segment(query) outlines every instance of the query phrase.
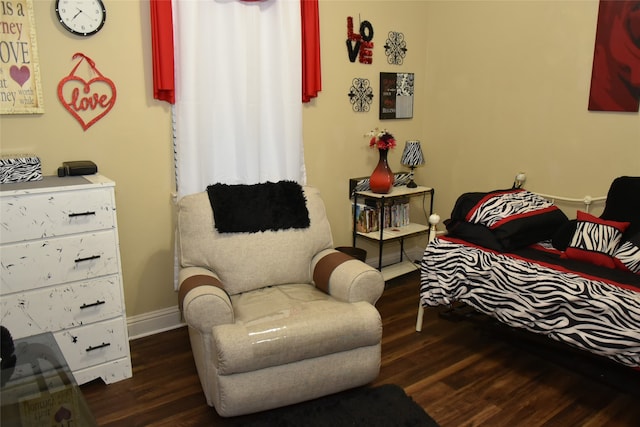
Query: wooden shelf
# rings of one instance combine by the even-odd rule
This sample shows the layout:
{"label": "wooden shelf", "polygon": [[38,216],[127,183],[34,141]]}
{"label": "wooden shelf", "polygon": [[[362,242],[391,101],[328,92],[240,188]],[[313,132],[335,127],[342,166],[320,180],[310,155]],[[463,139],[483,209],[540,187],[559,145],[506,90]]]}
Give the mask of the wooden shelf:
{"label": "wooden shelf", "polygon": [[411,223],[401,227],[391,227],[383,229],[382,238],[381,238],[379,230],[367,233],[357,232],[358,236],[377,241],[381,240],[385,241],[390,241],[396,239],[427,233],[429,228],[427,225],[415,223]]}
{"label": "wooden shelf", "polygon": [[414,196],[425,193],[431,193],[433,189],[429,187],[419,186],[415,188],[409,188],[405,186],[399,186],[397,187],[392,187],[392,190],[388,193],[380,194],[382,193],[375,193],[371,191],[361,191],[355,192],[360,196],[367,198],[383,199],[407,196]]}

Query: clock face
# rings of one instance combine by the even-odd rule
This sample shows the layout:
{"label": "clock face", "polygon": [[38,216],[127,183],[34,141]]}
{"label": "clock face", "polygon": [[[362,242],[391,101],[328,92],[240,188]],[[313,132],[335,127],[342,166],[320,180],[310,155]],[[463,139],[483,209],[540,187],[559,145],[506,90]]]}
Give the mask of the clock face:
{"label": "clock face", "polygon": [[106,10],[101,0],[56,0],[56,14],[60,22],[64,28],[74,34],[84,36],[88,36],[96,33],[101,29],[105,22],[106,18]]}

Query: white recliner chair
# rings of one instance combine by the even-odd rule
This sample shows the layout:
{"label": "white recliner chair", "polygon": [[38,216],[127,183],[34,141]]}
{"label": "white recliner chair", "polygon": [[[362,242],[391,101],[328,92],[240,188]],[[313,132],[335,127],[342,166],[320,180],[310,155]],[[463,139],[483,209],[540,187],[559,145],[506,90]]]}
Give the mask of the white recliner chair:
{"label": "white recliner chair", "polygon": [[311,187],[302,187],[309,219],[309,227],[249,232],[220,232],[215,223],[212,193],[204,192],[183,197],[178,204],[178,239],[180,270],[180,307],[188,327],[194,360],[207,401],[222,416],[236,416],[301,402],[369,383],[377,377],[380,369],[382,326],[380,316],[374,305],[384,291],[384,281],[380,272],[364,263],[334,249],[330,227],[319,191]]}

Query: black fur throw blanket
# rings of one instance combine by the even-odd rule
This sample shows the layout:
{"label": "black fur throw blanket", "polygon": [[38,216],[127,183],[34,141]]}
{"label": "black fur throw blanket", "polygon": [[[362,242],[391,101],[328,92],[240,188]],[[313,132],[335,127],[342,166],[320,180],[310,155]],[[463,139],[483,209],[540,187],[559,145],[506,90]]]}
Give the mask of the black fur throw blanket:
{"label": "black fur throw blanket", "polygon": [[220,184],[214,184],[207,187],[207,192],[213,211],[216,229],[222,233],[247,232],[256,232],[270,230],[276,231],[292,228],[300,229],[309,227],[310,220],[302,187],[298,183],[291,181],[280,181],[275,183],[269,182],[251,185],[240,184],[236,185]]}

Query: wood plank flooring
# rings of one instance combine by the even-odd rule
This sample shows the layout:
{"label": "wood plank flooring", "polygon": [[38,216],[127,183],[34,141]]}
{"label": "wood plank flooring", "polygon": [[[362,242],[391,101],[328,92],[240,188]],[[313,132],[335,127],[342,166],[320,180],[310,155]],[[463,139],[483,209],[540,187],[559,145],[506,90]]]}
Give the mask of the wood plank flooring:
{"label": "wood plank flooring", "polygon": [[[640,399],[633,391],[622,391],[591,377],[560,366],[515,345],[470,322],[452,322],[439,317],[436,309],[426,310],[423,333],[414,332],[419,277],[417,271],[389,281],[383,296],[377,305],[383,320],[382,372],[372,386],[388,383],[398,384],[442,426],[640,426]],[[192,358],[186,328],[181,328],[131,342],[133,378],[106,386],[100,380],[81,386],[83,393],[100,426],[223,426],[225,421],[205,401]]]}

